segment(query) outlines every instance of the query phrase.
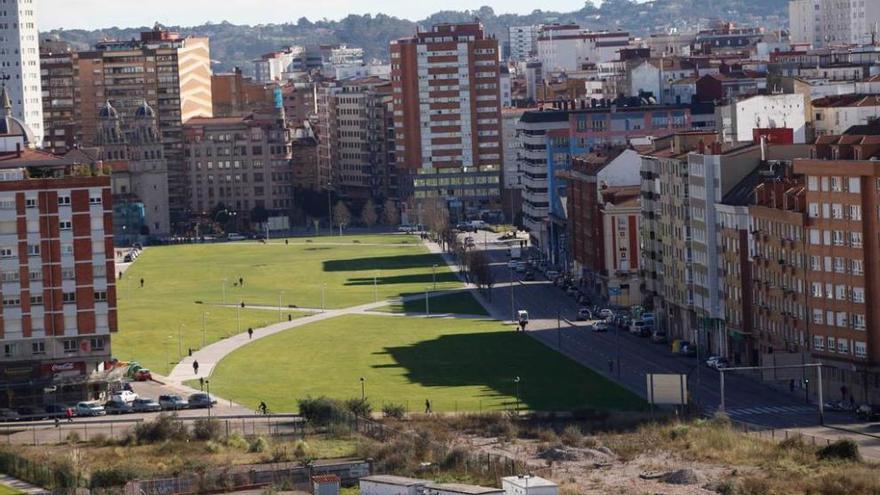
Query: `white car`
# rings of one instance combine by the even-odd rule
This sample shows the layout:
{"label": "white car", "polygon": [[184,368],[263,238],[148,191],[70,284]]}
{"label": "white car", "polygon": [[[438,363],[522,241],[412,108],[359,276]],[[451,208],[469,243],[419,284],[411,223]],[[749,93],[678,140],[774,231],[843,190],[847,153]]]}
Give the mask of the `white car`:
{"label": "white car", "polygon": [[720,369],[728,367],[729,363],[726,358],[718,356],[710,356],[706,361],[706,365],[713,369]]}
{"label": "white car", "polygon": [[101,416],[106,414],[104,407],[98,403],[94,401],[83,401],[76,404],[74,411],[77,416]]}
{"label": "white car", "polygon": [[614,315],[613,311],[607,308],[606,308],[599,310],[599,316],[602,318],[606,318],[613,317]]}
{"label": "white car", "polygon": [[138,398],[138,395],[132,391],[128,390],[121,390],[123,391],[116,392],[111,395],[109,400],[116,402],[121,402],[129,404]]}

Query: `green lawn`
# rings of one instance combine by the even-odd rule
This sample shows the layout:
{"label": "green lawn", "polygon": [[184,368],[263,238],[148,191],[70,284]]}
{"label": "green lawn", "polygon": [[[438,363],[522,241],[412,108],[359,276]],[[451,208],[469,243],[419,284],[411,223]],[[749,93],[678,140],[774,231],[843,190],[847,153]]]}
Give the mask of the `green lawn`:
{"label": "green lawn", "polygon": [[485,309],[474,297],[470,292],[457,292],[450,294],[431,297],[426,308],[426,304],[424,298],[415,299],[402,302],[398,301],[390,305],[378,309],[377,311],[395,313],[413,313],[424,314],[427,308],[433,314],[449,313],[487,316],[488,314]]}
{"label": "green lawn", "polygon": [[[223,299],[225,278],[225,300],[229,305],[243,301],[249,305],[278,305],[280,294],[282,306],[321,308],[323,288],[325,308],[340,308],[421,291],[433,283],[432,265],[436,264],[437,289],[456,288],[462,286],[439,256],[430,254],[416,236],[396,235],[370,235],[364,236],[301,238],[271,241],[267,244],[248,242],[149,247],[118,281],[119,333],[113,338],[113,355],[124,360],[135,360],[159,373],[166,373],[177,359],[179,331],[182,351],[203,346],[203,313],[207,312],[204,340],[209,343],[238,332],[238,309],[217,306]],[[258,327],[279,321],[277,313],[270,311],[241,309],[241,328]],[[281,318],[298,314],[285,311]],[[244,278],[244,287],[238,286],[239,277]],[[145,287],[140,287],[140,278],[145,280]]]}
{"label": "green lawn", "polygon": [[342,399],[361,396],[360,377],[364,377],[367,395],[377,411],[385,403],[402,403],[412,411],[423,410],[424,399],[430,399],[436,411],[466,410],[471,411],[511,408],[515,401],[515,375],[520,377],[519,391],[524,407],[540,410],[566,410],[583,407],[602,409],[636,409],[645,406],[639,398],[521,333],[515,332],[498,322],[488,320],[367,316],[347,316],[316,323],[253,342],[224,359],[214,371],[211,381],[213,390],[220,396],[254,407],[263,399],[273,411],[295,411],[297,398],[325,395]]}
{"label": "green lawn", "polygon": [[13,488],[6,485],[0,484],[0,495],[19,495],[25,493],[21,491]]}

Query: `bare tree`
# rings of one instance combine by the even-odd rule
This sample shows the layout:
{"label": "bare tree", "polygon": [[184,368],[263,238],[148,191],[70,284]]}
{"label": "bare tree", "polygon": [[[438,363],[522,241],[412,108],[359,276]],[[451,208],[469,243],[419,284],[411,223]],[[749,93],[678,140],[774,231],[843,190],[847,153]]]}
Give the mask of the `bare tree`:
{"label": "bare tree", "polygon": [[470,251],[467,257],[469,273],[472,281],[476,284],[479,289],[487,289],[490,291],[495,282],[494,275],[491,269],[489,258],[484,251]]}
{"label": "bare tree", "polygon": [[400,213],[398,208],[396,204],[393,200],[389,199],[384,202],[383,223],[389,226],[397,226],[400,222]]}
{"label": "bare tree", "polygon": [[363,208],[361,214],[361,220],[367,227],[371,227],[376,224],[378,220],[378,216],[376,212],[376,208],[374,203],[371,199],[366,202]]}
{"label": "bare tree", "polygon": [[333,213],[335,224],[341,228],[347,226],[351,221],[351,214],[348,208],[343,201],[339,200],[336,204]]}
{"label": "bare tree", "polygon": [[441,244],[444,242],[444,233],[450,229],[449,220],[449,211],[445,200],[441,198],[430,198],[422,203],[423,215],[425,226]]}

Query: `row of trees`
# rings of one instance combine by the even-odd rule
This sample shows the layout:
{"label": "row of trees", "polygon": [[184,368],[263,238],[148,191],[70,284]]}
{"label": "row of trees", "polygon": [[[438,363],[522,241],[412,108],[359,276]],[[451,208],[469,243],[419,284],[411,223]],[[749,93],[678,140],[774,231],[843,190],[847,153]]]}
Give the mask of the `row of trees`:
{"label": "row of trees", "polygon": [[[384,225],[393,226],[400,224],[400,213],[398,207],[391,199],[385,201],[383,206],[381,220]],[[372,227],[378,223],[380,219],[375,203],[371,199],[366,202],[361,211],[359,219],[360,223],[368,227]],[[346,203],[340,200],[336,204],[333,211],[333,220],[334,224],[341,227],[345,227],[351,224],[353,219],[351,212]]]}

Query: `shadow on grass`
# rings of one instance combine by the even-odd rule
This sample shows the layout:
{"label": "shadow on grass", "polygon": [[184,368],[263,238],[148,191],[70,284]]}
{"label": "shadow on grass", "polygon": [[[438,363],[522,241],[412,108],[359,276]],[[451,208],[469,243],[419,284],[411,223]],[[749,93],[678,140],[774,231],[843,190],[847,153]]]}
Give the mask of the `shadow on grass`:
{"label": "shadow on grass", "polygon": [[[484,388],[483,396],[492,399],[516,397],[517,389],[514,378],[519,377],[519,394],[523,404],[533,410],[571,410],[583,408],[610,410],[644,409],[644,403],[634,395],[591,371],[549,349],[523,333],[511,331],[448,335],[402,347],[386,347],[383,352],[393,357],[397,367],[404,369],[407,379],[424,387],[448,387],[475,386]],[[383,365],[382,369],[396,366]]]}
{"label": "shadow on grass", "polygon": [[[418,274],[375,277],[375,283],[381,285],[410,284],[421,283],[431,287],[435,279],[432,273],[425,274]],[[359,277],[357,278],[349,278],[344,285],[352,286],[365,285],[373,285],[374,283],[374,277]],[[442,272],[436,274],[436,283],[447,282],[454,282],[458,281],[457,277],[451,272]]]}
{"label": "shadow on grass", "polygon": [[[430,299],[429,308],[432,313],[445,313],[488,316],[487,311],[483,307],[474,297],[470,292],[456,292],[450,294],[440,295],[436,295]],[[395,303],[390,306],[391,311],[396,313],[417,314],[424,314],[426,309],[424,298],[413,299]],[[401,294],[401,298],[411,295],[416,295],[416,293]],[[425,293],[417,293],[422,296]]]}
{"label": "shadow on grass", "polygon": [[440,267],[445,265],[442,258],[438,255],[434,254],[412,254],[407,255],[376,257],[346,259],[340,260],[327,260],[323,262],[323,270],[326,272],[349,271],[378,270],[389,270],[423,268],[430,268],[434,263]]}

